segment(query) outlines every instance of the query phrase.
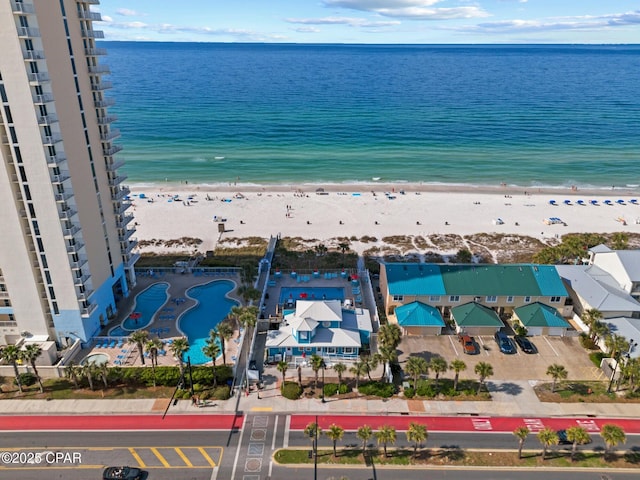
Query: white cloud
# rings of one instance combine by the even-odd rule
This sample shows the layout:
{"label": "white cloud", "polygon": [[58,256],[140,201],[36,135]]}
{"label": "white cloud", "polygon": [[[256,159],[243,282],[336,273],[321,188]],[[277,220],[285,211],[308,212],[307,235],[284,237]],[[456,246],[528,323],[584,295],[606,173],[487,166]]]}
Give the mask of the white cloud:
{"label": "white cloud", "polygon": [[312,26],[307,26],[303,27],[299,27],[295,29],[294,30],[299,33],[319,33],[320,31],[321,30],[317,28]]}
{"label": "white cloud", "polygon": [[106,23],[114,22],[113,21],[112,17],[106,15],[101,15],[102,21]]}
{"label": "white cloud", "polygon": [[340,17],[325,17],[321,18],[289,18],[285,19],[286,22],[295,24],[312,25],[348,25],[352,27],[371,28],[373,27],[378,28],[391,26],[395,26],[402,23],[399,21],[370,21],[362,18]]}
{"label": "white cloud", "polygon": [[116,14],[123,16],[140,16],[141,14],[134,10],[124,8],[120,8],[116,10]]}
{"label": "white cloud", "polygon": [[338,7],[367,12],[376,13],[382,16],[412,20],[443,20],[467,18],[480,18],[489,16],[490,15],[478,6],[465,6],[438,8],[433,6],[443,1],[441,0],[322,0],[324,5],[331,8]]}

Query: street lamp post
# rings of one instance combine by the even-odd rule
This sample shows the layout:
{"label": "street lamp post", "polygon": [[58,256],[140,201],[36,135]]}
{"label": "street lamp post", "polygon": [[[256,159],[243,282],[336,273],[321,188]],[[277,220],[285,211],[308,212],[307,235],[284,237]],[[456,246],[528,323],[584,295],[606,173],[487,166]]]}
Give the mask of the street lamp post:
{"label": "street lamp post", "polygon": [[326,365],[323,360],[322,367],[322,385],[321,398],[321,402],[324,403],[326,402],[325,397],[324,391],[325,381],[325,373]]}

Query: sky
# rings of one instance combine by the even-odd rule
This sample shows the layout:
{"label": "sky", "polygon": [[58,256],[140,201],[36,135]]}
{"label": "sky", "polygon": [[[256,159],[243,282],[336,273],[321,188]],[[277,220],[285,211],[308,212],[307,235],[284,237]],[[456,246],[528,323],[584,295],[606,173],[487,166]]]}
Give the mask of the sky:
{"label": "sky", "polygon": [[636,0],[187,0],[102,0],[95,10],[101,12],[103,20],[95,28],[104,30],[106,40],[184,42],[350,43],[381,44],[519,44],[551,43],[602,44],[640,43],[640,2]]}

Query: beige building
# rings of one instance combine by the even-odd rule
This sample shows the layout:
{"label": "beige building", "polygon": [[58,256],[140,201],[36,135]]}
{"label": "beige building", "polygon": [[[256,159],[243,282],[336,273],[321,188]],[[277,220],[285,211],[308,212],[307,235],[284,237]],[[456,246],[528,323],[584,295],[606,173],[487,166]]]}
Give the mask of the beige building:
{"label": "beige building", "polygon": [[102,77],[110,71],[98,60],[106,53],[94,43],[103,33],[92,29],[92,22],[100,19],[100,14],[89,10],[99,0],[2,0],[0,6],[0,226],[0,344],[14,343],[21,337],[51,338],[61,346],[78,339],[85,341],[95,335],[113,313],[117,299],[127,295],[135,281],[134,266],[137,256],[131,252],[135,245],[126,187],[122,186],[123,176],[116,171],[121,164],[114,156],[121,148],[111,143],[120,134],[110,126],[115,119],[106,109],[114,102],[104,94],[111,84]]}

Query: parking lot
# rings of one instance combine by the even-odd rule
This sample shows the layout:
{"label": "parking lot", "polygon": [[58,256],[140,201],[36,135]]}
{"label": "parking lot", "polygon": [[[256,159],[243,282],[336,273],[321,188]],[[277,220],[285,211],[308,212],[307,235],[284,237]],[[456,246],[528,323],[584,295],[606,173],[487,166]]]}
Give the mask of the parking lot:
{"label": "parking lot", "polygon": [[580,345],[577,337],[529,337],[536,347],[537,353],[525,354],[518,347],[516,354],[507,355],[500,352],[493,336],[475,336],[479,354],[469,355],[464,353],[456,335],[443,335],[441,336],[404,336],[399,347],[399,360],[402,366],[410,354],[423,356],[428,361],[435,356],[440,356],[450,363],[454,359],[461,359],[466,363],[467,369],[461,373],[461,378],[476,378],[474,367],[480,361],[493,365],[494,374],[491,378],[495,380],[551,380],[546,374],[548,366],[555,363],[564,365],[569,374],[568,379],[579,380],[591,380],[600,379],[601,371],[592,364],[587,353]]}

